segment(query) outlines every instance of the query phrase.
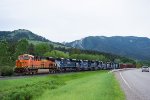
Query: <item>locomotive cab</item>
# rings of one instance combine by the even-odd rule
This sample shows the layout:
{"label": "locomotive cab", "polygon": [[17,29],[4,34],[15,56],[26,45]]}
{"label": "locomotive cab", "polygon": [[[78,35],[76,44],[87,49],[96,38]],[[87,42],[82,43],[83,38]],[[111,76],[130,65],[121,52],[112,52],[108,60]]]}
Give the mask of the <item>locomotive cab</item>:
{"label": "locomotive cab", "polygon": [[16,60],[16,64],[15,71],[16,73],[20,73],[25,72],[27,67],[31,67],[33,64],[33,62],[34,56],[28,54],[24,54],[19,56],[18,55],[18,60]]}
{"label": "locomotive cab", "polygon": [[31,60],[35,59],[34,58],[34,56],[26,54],[22,55],[19,56],[17,61],[16,62],[16,67],[23,67],[31,65]]}

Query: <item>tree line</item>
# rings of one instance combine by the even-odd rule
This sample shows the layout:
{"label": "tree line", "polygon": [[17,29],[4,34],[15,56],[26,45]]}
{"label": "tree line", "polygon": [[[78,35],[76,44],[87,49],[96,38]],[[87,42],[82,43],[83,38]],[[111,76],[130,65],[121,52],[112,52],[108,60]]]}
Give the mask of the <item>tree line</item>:
{"label": "tree line", "polygon": [[17,60],[19,55],[24,54],[30,54],[36,56],[44,56],[58,58],[69,58],[76,59],[93,60],[110,61],[120,63],[135,63],[135,61],[134,60],[119,56],[106,53],[103,53],[96,51],[83,50],[74,48],[56,47],[55,47],[52,45],[47,43],[43,43],[33,44],[28,42],[28,40],[24,39],[22,39],[18,41],[5,41],[7,40],[0,41],[0,70],[1,74],[10,74],[14,73],[12,72],[15,65],[15,61]]}

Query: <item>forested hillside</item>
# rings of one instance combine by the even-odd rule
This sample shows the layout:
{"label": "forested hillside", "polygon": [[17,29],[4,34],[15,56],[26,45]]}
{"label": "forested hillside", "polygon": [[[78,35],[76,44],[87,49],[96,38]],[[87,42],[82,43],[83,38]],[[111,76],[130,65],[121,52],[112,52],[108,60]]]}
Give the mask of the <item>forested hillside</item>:
{"label": "forested hillside", "polygon": [[31,43],[35,44],[42,43],[46,43],[51,44],[58,47],[59,46],[60,46],[64,47],[64,45],[60,43],[53,42],[49,40],[44,37],[38,35],[28,30],[22,29],[17,29],[19,30],[9,31],[0,31],[0,40],[4,40],[12,42],[17,42],[17,41],[22,39],[26,39]]}
{"label": "forested hillside", "polygon": [[145,60],[149,61],[150,59],[150,52],[149,54],[150,48],[150,39],[146,37],[141,37],[125,36],[127,37],[119,36],[108,37],[102,36],[89,36],[91,37],[82,38],[84,39],[74,41],[69,43],[66,43],[65,45],[86,50],[95,50],[97,51],[110,53],[119,55],[128,57],[139,60]]}
{"label": "forested hillside", "polygon": [[35,34],[28,30],[22,29],[18,29],[20,30],[8,31],[0,31],[0,40],[4,40],[4,39],[8,40],[12,40],[17,41],[23,38],[27,39],[28,40],[41,41],[45,42],[49,42],[49,40],[41,36],[39,36]]}

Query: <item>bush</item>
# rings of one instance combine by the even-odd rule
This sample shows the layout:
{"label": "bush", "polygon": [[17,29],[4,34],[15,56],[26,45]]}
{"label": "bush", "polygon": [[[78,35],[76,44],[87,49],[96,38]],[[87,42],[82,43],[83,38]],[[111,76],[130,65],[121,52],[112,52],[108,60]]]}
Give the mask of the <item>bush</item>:
{"label": "bush", "polygon": [[[31,100],[32,99],[32,95],[34,95],[29,92],[31,91],[26,91],[23,89],[19,89],[21,90],[17,90],[15,91],[6,98],[6,99],[19,100]],[[5,98],[4,97],[4,99],[5,99]]]}
{"label": "bush", "polygon": [[13,73],[13,67],[9,66],[1,66],[0,68],[0,72],[2,76],[11,76]]}

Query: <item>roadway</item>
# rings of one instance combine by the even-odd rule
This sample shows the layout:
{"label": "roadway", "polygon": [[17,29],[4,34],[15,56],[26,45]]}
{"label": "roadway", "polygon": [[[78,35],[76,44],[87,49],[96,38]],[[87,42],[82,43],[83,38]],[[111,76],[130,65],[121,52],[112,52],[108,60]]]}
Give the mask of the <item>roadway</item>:
{"label": "roadway", "polygon": [[126,97],[127,100],[150,100],[150,72],[142,72],[141,69],[133,69],[131,70],[127,70],[119,71],[115,72],[115,74],[117,78],[118,79],[122,89],[125,93]]}

